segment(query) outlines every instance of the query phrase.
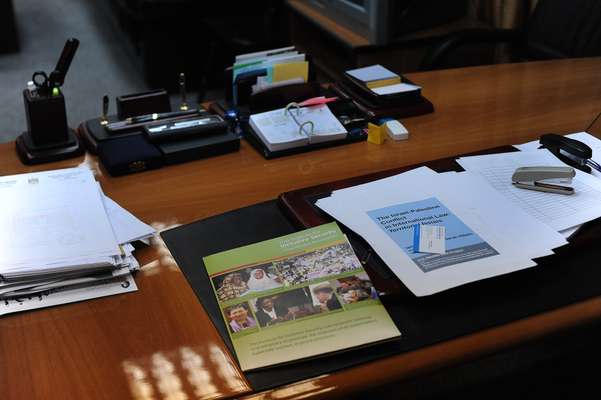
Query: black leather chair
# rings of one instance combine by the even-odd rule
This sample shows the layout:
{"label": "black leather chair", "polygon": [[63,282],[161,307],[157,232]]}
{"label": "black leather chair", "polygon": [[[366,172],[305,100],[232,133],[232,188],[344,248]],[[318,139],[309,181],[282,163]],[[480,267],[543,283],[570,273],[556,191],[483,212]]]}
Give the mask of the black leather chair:
{"label": "black leather chair", "polygon": [[511,61],[522,61],[597,56],[601,55],[601,2],[596,0],[539,0],[534,11],[526,23],[523,29],[477,29],[460,31],[451,35],[431,48],[422,61],[420,70],[429,70],[445,68],[446,62],[455,50],[462,46],[470,44],[485,44],[496,45],[500,43],[508,43],[510,47],[510,53]]}

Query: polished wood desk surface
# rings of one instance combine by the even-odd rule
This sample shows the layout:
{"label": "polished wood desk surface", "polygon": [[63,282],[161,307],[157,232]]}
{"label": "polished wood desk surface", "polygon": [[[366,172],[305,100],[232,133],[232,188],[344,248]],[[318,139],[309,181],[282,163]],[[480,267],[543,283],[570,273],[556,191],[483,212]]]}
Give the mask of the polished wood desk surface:
{"label": "polished wood desk surface", "polygon": [[[406,378],[490,353],[546,334],[552,331],[601,318],[601,297],[443,343],[255,395],[163,243],[157,237],[150,247],[135,252],[142,266],[136,276],[139,292],[0,317],[0,397],[4,399],[31,398],[182,399],[240,397],[245,396],[268,399],[336,397]],[[601,109],[601,58],[491,66],[410,74],[410,79],[423,86],[423,92],[435,105],[436,113],[402,120],[410,132],[409,141],[380,144],[359,143],[267,161],[243,141],[240,152],[119,178],[110,178],[93,156],[33,167],[22,166],[17,159],[13,143],[0,144],[0,175],[83,165],[91,167],[108,195],[146,222],[161,230],[276,197],[281,192],[335,180],[502,145],[519,143],[537,138],[543,132],[569,133],[584,130]]]}

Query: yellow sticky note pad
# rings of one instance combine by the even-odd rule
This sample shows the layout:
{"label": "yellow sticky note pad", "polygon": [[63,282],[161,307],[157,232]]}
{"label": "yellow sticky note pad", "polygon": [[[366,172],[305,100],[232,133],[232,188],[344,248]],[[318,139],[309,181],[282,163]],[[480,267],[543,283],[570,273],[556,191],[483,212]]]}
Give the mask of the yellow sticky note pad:
{"label": "yellow sticky note pad", "polygon": [[273,73],[272,82],[278,82],[300,77],[303,78],[304,82],[308,82],[308,61],[301,61],[303,62],[298,62],[277,64],[273,65]]}
{"label": "yellow sticky note pad", "polygon": [[381,144],[384,143],[385,139],[385,131],[380,126],[370,123],[368,123],[368,136],[367,141],[371,143],[377,144]]}

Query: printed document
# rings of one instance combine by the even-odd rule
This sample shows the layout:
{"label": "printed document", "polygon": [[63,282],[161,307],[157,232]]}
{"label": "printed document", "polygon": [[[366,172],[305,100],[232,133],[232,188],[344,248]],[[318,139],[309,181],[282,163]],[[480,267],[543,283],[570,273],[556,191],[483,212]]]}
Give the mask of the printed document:
{"label": "printed document", "polygon": [[546,150],[516,152],[467,157],[456,160],[465,170],[479,174],[487,180],[489,184],[507,199],[520,208],[557,231],[568,229],[601,216],[601,181],[591,175],[578,170],[572,182],[575,193],[569,196],[560,194],[521,189],[514,186],[511,179],[512,174],[518,167],[533,166],[565,166],[562,162]]}
{"label": "printed document", "polygon": [[[336,191],[330,197],[319,200],[316,205],[364,238],[388,266],[415,295],[422,296],[431,294],[471,282],[535,266],[532,259],[553,253],[552,249],[567,244],[564,237],[503,198],[479,175],[468,173],[456,173],[438,174],[426,168],[420,168],[378,181]],[[447,254],[413,255],[411,249],[411,234],[403,235],[403,226],[410,227],[417,221],[445,227]]]}

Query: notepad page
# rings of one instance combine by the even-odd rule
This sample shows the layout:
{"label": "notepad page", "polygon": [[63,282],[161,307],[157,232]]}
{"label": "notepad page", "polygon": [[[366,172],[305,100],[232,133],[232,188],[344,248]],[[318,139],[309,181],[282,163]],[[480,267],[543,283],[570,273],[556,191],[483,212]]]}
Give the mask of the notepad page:
{"label": "notepad page", "polygon": [[378,64],[365,67],[346,71],[347,74],[360,81],[364,82],[368,82],[387,79],[397,78],[400,76],[395,73]]}
{"label": "notepad page", "polygon": [[414,91],[421,89],[421,87],[419,86],[406,83],[400,83],[396,84],[374,88],[370,90],[379,95],[387,95],[407,92]]}
{"label": "notepad page", "polygon": [[295,145],[308,144],[308,137],[299,132],[299,127],[294,120],[285,114],[284,109],[279,109],[273,111],[252,115],[249,120],[251,126],[269,148],[276,147],[280,144],[289,144],[291,148]]}

